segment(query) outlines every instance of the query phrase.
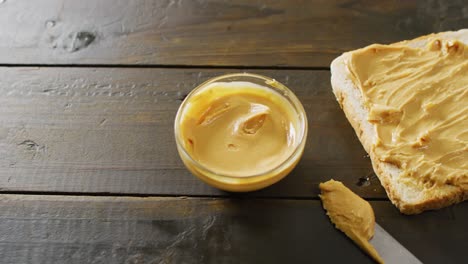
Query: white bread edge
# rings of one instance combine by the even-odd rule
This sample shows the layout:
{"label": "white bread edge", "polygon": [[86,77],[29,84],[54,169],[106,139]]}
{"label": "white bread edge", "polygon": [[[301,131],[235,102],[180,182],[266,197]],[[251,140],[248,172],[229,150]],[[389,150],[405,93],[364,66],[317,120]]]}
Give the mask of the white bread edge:
{"label": "white bread edge", "polygon": [[[436,190],[430,190],[426,189],[422,186],[411,186],[400,183],[397,179],[400,171],[396,166],[379,160],[377,156],[371,151],[371,147],[376,137],[374,125],[367,121],[368,117],[368,112],[361,102],[363,101],[359,88],[357,88],[349,77],[349,73],[345,64],[352,51],[343,54],[331,62],[331,82],[334,93],[347,118],[351,124],[363,146],[369,155],[375,172],[393,204],[404,214],[417,214],[427,210],[439,209],[468,199],[468,192],[457,186],[447,185],[442,186]],[[406,45],[412,47],[422,47],[428,43],[432,38],[451,39],[456,39],[468,45],[468,29],[463,29],[458,31],[443,32],[420,37],[412,40],[395,43],[393,45]]]}

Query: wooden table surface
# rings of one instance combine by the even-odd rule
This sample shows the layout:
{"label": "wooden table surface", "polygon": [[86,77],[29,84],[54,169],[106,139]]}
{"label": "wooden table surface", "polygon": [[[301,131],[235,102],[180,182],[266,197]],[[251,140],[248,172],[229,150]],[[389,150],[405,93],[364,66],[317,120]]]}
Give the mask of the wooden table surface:
{"label": "wooden table surface", "polygon": [[[0,263],[360,263],[373,263],[353,243],[333,227],[322,209],[318,194],[318,183],[331,178],[342,181],[359,195],[371,201],[378,223],[425,263],[466,263],[468,203],[414,216],[402,216],[389,201],[371,167],[370,161],[331,92],[329,67],[331,60],[343,52],[373,43],[389,43],[438,31],[455,30],[468,27],[468,4],[464,1],[409,1],[323,0],[306,1],[246,0],[134,0],[68,0],[0,0]],[[302,160],[290,175],[275,185],[257,192],[238,194],[222,192],[199,181],[185,169],[177,154],[173,133],[173,120],[180,103],[192,88],[211,77],[232,72],[251,72],[270,76],[287,85],[302,101],[309,120],[308,140]]]}

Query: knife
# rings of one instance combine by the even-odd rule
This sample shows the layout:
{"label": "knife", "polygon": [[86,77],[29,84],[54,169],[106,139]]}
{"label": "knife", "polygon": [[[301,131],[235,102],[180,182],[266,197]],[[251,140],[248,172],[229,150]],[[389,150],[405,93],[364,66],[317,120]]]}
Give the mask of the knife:
{"label": "knife", "polygon": [[375,232],[373,238],[369,241],[375,248],[379,254],[387,264],[422,264],[422,262],[418,259],[409,251],[394,238],[388,233],[378,224],[376,222],[375,227]]}

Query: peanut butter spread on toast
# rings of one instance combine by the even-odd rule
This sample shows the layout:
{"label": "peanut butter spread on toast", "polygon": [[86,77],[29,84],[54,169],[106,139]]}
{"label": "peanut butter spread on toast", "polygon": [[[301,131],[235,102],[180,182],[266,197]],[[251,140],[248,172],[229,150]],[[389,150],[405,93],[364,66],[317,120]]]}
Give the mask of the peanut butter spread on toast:
{"label": "peanut butter spread on toast", "polygon": [[415,48],[399,45],[381,45],[375,44],[353,52],[347,63],[347,68],[354,83],[360,90],[364,104],[368,111],[368,121],[374,124],[377,137],[371,149],[378,159],[396,166],[402,171],[398,181],[411,185],[423,185],[427,188],[435,188],[441,185],[453,185],[468,190],[468,46],[456,40],[450,41],[433,39],[424,48]]}

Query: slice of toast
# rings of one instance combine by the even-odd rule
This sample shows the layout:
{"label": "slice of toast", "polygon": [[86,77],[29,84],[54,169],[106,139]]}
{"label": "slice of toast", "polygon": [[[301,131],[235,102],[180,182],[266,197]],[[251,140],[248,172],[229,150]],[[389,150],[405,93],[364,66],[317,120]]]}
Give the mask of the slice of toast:
{"label": "slice of toast", "polygon": [[[331,83],[336,97],[347,118],[353,127],[363,146],[370,156],[374,170],[384,188],[393,204],[398,207],[401,212],[407,214],[416,214],[426,210],[437,209],[456,203],[463,201],[468,199],[468,191],[466,186],[459,186],[451,184],[440,185],[435,188],[427,188],[423,185],[409,185],[399,180],[401,170],[397,166],[384,162],[372,150],[372,146],[376,143],[377,136],[374,125],[368,121],[369,110],[365,107],[363,100],[363,96],[360,89],[353,82],[346,64],[350,59],[353,51],[342,54],[331,63]],[[463,29],[458,31],[433,34],[417,38],[412,40],[395,43],[390,45],[403,45],[414,48],[422,48],[434,39],[447,40],[457,40],[468,45],[468,29]]]}

